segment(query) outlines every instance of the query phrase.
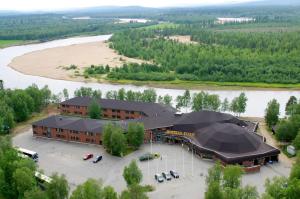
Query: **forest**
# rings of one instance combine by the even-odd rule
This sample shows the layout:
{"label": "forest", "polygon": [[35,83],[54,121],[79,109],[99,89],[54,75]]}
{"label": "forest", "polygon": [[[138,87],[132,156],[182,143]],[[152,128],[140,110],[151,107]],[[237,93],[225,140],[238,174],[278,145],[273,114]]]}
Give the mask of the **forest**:
{"label": "forest", "polygon": [[[170,78],[162,78],[163,81],[167,81],[174,80],[174,74],[178,80],[200,81],[231,82],[252,82],[292,84],[300,82],[300,60],[299,56],[300,50],[300,29],[293,30],[273,31],[260,31],[260,28],[255,28],[251,31],[238,31],[230,29],[225,31],[217,28],[221,25],[213,25],[213,28],[209,28],[210,25],[200,27],[196,25],[180,25],[171,28],[153,29],[148,28],[122,31],[114,34],[110,41],[111,41],[110,47],[115,49],[121,54],[129,57],[133,57],[151,61],[162,69],[161,76],[170,76]],[[126,71],[127,66],[123,66],[123,69],[114,71],[109,75],[110,78],[121,79],[132,79],[133,74],[130,70]],[[168,39],[172,35],[190,35],[192,40],[198,44],[187,44]],[[142,70],[139,74],[145,76],[144,80],[152,80],[151,75],[156,76],[156,67],[153,71],[149,71],[144,75]],[[249,27],[249,24],[239,26],[240,29]]]}
{"label": "forest", "polygon": [[135,23],[123,24],[114,24],[115,19],[108,18],[101,18],[86,20],[75,20],[62,14],[31,14],[27,15],[22,15],[4,16],[0,17],[0,40],[38,40],[45,41],[53,39],[73,36],[80,35],[87,35],[108,34],[129,28],[135,28],[153,24],[150,22],[146,24]]}

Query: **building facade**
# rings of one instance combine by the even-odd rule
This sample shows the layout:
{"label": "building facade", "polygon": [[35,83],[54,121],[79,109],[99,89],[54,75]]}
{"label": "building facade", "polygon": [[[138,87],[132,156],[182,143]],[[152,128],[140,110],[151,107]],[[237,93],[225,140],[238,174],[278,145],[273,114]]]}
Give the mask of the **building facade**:
{"label": "building facade", "polygon": [[[117,100],[107,99],[97,99],[96,101],[102,109],[102,117],[108,119],[115,119],[122,120],[135,119],[143,117],[151,117],[160,114],[164,112],[175,112],[176,110],[171,107],[164,106],[160,104],[154,103],[137,102]],[[90,97],[76,97],[71,99],[70,99],[60,103],[59,106],[60,113],[66,115],[77,115],[85,117],[89,116],[88,115],[88,107],[94,100]]]}
{"label": "building facade", "polygon": [[84,98],[74,98],[61,103],[59,108],[62,114],[66,114],[79,115],[84,117],[56,116],[52,116],[43,120],[33,123],[33,135],[63,140],[97,144],[102,144],[101,136],[103,127],[108,123],[112,122],[121,126],[126,132],[129,122],[138,122],[143,124],[145,129],[144,142],[165,142],[183,145],[195,154],[202,158],[218,160],[224,165],[231,164],[239,164],[248,172],[259,171],[261,166],[270,162],[274,162],[278,161],[279,150],[265,143],[265,139],[254,132],[257,128],[257,124],[241,120],[229,114],[210,111],[201,111],[177,115],[173,109],[159,104],[152,103],[132,102],[116,100],[107,100],[103,99],[98,101],[103,110],[103,117],[108,118],[118,119],[113,121],[107,120],[94,120],[85,118],[89,104],[91,103],[91,98],[82,97]]}

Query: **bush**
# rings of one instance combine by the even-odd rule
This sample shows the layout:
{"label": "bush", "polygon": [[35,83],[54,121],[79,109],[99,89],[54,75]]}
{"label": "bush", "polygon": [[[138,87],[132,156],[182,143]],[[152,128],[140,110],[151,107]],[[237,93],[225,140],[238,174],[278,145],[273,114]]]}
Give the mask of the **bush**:
{"label": "bush", "polygon": [[294,140],[293,139],[293,144],[296,149],[299,150],[300,148],[300,131],[298,131],[298,133]]}
{"label": "bush", "polygon": [[276,131],[276,135],[275,133],[276,138],[280,141],[285,141],[289,142],[293,140],[296,136],[297,130],[295,129],[293,124],[289,121],[288,121],[285,120],[280,122]]}

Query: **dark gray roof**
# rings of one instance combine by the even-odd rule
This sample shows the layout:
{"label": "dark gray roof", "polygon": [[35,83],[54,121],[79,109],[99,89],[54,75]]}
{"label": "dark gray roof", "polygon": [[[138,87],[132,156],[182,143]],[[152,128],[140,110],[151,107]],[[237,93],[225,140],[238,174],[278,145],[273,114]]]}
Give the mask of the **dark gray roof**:
{"label": "dark gray roof", "polygon": [[[145,113],[149,117],[162,115],[169,114],[174,114],[176,111],[173,107],[155,103],[142,102],[128,101],[109,99],[98,99],[97,101],[102,108],[108,108],[120,110],[135,111],[137,111]],[[70,99],[60,103],[66,105],[85,106],[89,106],[93,99],[90,97],[77,97]]]}
{"label": "dark gray roof", "polygon": [[214,123],[209,126],[199,129],[195,133],[195,137],[197,140],[203,147],[219,151],[233,153],[243,153],[255,151],[261,143],[252,135],[244,128],[234,124],[226,123]]}
{"label": "dark gray roof", "polygon": [[174,121],[173,131],[174,130],[186,132],[196,132],[198,129],[206,127],[211,125],[215,123],[227,123],[234,124],[240,126],[247,126],[247,123],[229,114],[211,111],[199,111],[197,112],[193,112],[185,114],[184,114],[180,117]]}
{"label": "dark gray roof", "polygon": [[52,128],[58,128],[85,132],[102,133],[102,130],[105,125],[109,123],[112,123],[120,125],[123,129],[127,129],[128,122],[122,121],[99,120],[85,118],[62,116],[54,115],[56,116],[51,116],[49,117],[33,123],[32,125],[47,127]]}
{"label": "dark gray roof", "polygon": [[256,158],[260,158],[268,156],[278,155],[280,152],[279,150],[263,142],[263,138],[255,133],[253,132],[249,132],[246,128],[238,126],[234,124],[224,123],[214,123],[214,124],[198,130],[197,131],[194,139],[192,139],[195,144],[202,150],[214,154],[218,157],[224,161],[228,163],[237,163],[242,161]]}
{"label": "dark gray roof", "polygon": [[191,124],[204,123],[208,124],[216,122],[223,123],[227,123],[244,124],[244,122],[229,114],[218,112],[213,111],[209,111],[203,110],[204,111],[190,112],[192,113],[183,114],[181,118],[176,122],[177,125],[184,124]]}

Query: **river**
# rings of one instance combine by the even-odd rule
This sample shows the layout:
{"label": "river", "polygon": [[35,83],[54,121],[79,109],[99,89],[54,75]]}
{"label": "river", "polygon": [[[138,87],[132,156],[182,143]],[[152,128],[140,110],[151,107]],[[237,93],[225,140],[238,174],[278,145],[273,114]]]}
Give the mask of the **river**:
{"label": "river", "polygon": [[[110,90],[116,90],[122,88],[126,90],[130,89],[137,91],[142,91],[150,87],[145,86],[123,85],[117,85],[106,83],[89,83],[58,80],[35,76],[27,75],[23,74],[12,69],[7,65],[12,61],[12,59],[18,56],[35,51],[50,48],[90,42],[107,40],[112,35],[100,35],[102,36],[79,37],[57,40],[44,43],[16,46],[3,49],[0,50],[0,79],[2,79],[6,88],[25,88],[33,84],[36,84],[41,87],[48,85],[52,92],[57,94],[65,88],[69,90],[71,96],[75,90],[81,86],[90,87],[94,89],[100,89],[104,93]],[[300,97],[300,91],[293,91],[285,90],[287,91],[261,90],[208,90],[202,90],[212,94],[218,94],[222,100],[225,98],[231,100],[242,92],[245,92],[248,99],[246,111],[242,116],[260,117],[264,117],[264,111],[269,101],[274,98],[280,103],[281,116],[284,116],[284,111],[285,105],[291,95],[292,96]],[[175,99],[177,95],[181,95],[184,91],[179,89],[171,89],[155,88],[158,95],[162,95],[169,94]],[[200,92],[200,90],[191,90],[191,93]]]}

